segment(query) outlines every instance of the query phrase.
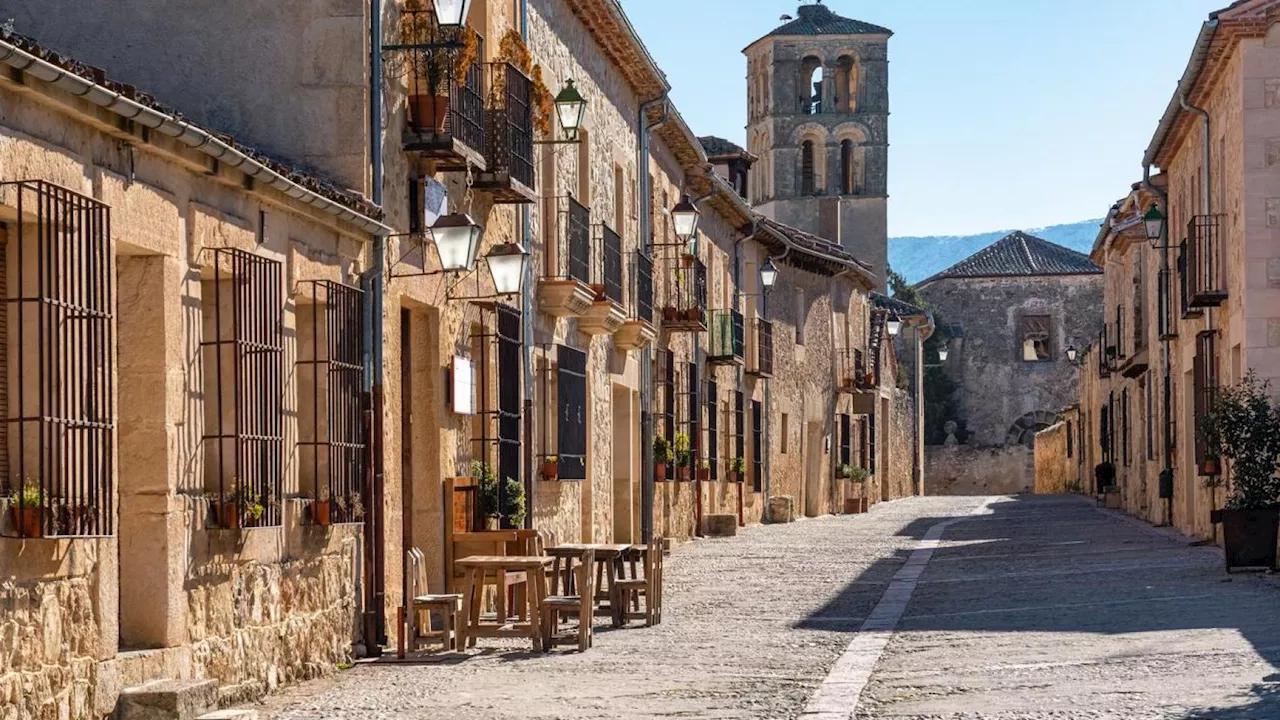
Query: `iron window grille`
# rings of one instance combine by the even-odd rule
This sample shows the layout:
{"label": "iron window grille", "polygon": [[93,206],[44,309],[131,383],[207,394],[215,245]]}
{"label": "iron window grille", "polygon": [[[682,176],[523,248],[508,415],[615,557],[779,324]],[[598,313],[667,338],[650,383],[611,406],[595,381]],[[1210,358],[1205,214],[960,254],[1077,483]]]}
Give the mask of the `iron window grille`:
{"label": "iron window grille", "polygon": [[[482,331],[471,338],[480,344],[476,355],[476,384],[479,403],[477,409],[479,436],[472,438],[473,456],[479,459],[501,479],[520,479],[520,453],[522,352],[521,312],[503,303],[482,308]],[[505,507],[506,483],[498,483],[499,505]]]}
{"label": "iron window grille", "polygon": [[754,352],[754,364],[749,366],[748,373],[766,378],[773,376],[774,366],[773,322],[762,319],[755,319],[756,334]]}
{"label": "iron window grille", "polygon": [[663,311],[663,322],[671,329],[683,329],[701,331],[706,329],[707,313],[707,268],[698,258],[686,255],[679,258],[679,265],[675,270],[676,281],[674,291],[668,298],[668,302]]}
{"label": "iron window grille", "polygon": [[718,385],[716,381],[708,379],[706,404],[707,410],[707,460],[709,468],[709,479],[716,482],[719,478],[718,467],[719,462],[718,407]]}
{"label": "iron window grille", "polygon": [[[1196,354],[1193,361],[1194,401],[1194,413],[1197,423],[1211,412],[1213,406],[1217,399],[1219,384],[1219,375],[1217,355],[1217,332],[1212,330],[1199,333],[1196,339]],[[1194,448],[1196,461],[1203,475],[1206,463],[1210,456],[1210,447],[1197,431]]]}
{"label": "iron window grille", "polygon": [[1066,435],[1066,457],[1071,459],[1074,455],[1074,443],[1073,424],[1071,420],[1067,420],[1065,433]]}
{"label": "iron window grille", "polygon": [[557,345],[557,389],[558,443],[557,452],[559,464],[559,477],[563,480],[586,480],[587,429],[586,394],[586,353],[563,345]]}
{"label": "iron window grille", "polygon": [[[660,425],[661,435],[667,442],[669,447],[674,448],[676,429],[676,381],[674,355],[670,350],[658,350],[655,355],[655,380],[656,398],[659,404],[657,420]],[[674,462],[670,462],[665,469],[667,479],[674,479]]]}
{"label": "iron window grille", "polygon": [[868,434],[868,426],[865,419],[859,421],[859,451],[860,467],[867,469],[870,474],[871,463],[870,444]]}
{"label": "iron window grille", "polygon": [[1191,304],[1190,299],[1192,291],[1192,279],[1190,247],[1188,240],[1183,240],[1180,244],[1177,265],[1179,277],[1179,300],[1181,313],[1183,320],[1203,317],[1203,310]]}
{"label": "iron window grille", "polygon": [[566,221],[563,245],[557,248],[557,263],[547,266],[548,277],[575,280],[585,285],[591,284],[591,264],[590,209],[580,203],[572,197],[566,197],[564,215]]}
{"label": "iron window grille", "polygon": [[[405,43],[403,52],[387,54],[387,63],[403,63],[407,76],[409,128],[415,133],[460,142],[482,157],[485,151],[485,74],[483,64],[478,60],[484,56],[484,39],[471,29],[443,30],[435,23],[434,11],[428,8],[404,9],[401,27],[411,28],[402,39]],[[465,68],[459,65],[466,60],[460,47],[421,47],[449,42],[464,43],[463,33],[468,33],[477,48],[473,57]],[[442,169],[456,169],[458,159],[430,152],[447,164]],[[462,170],[466,167],[465,159],[460,158]]]}
{"label": "iron window grille", "polygon": [[1187,252],[1188,306],[1198,308],[1219,306],[1228,297],[1224,278],[1222,256],[1222,231],[1220,215],[1197,215],[1190,220],[1188,226]]}
{"label": "iron window grille", "polygon": [[[733,458],[740,459],[745,463],[746,454],[745,449],[746,424],[745,415],[745,394],[741,391],[734,391],[733,418],[733,429],[734,433],[732,438]],[[745,473],[739,473],[738,482],[743,482]]]}
{"label": "iron window grille", "polygon": [[312,506],[312,523],[360,523],[364,518],[364,471],[367,460],[363,351],[363,291],[331,280],[304,281],[298,304],[299,327],[302,331],[296,364],[301,398],[299,420],[299,457],[303,489],[315,502]]}
{"label": "iron window grille", "polygon": [[743,314],[736,310],[714,310],[710,314],[708,363],[741,363],[745,354],[745,322]]}
{"label": "iron window grille", "polygon": [[1146,346],[1145,301],[1144,286],[1140,265],[1135,272],[1132,314],[1132,342],[1133,354],[1138,355]]}
{"label": "iron window grille", "polygon": [[211,276],[206,281],[204,293],[205,339],[202,343],[205,384],[205,487],[213,496],[212,526],[226,529],[280,526],[280,506],[282,473],[283,417],[281,402],[283,343],[281,320],[282,296],[281,263],[234,248],[208,249],[213,258]]}
{"label": "iron window grille", "polygon": [[606,299],[622,305],[624,299],[623,292],[624,285],[622,253],[622,241],[620,235],[605,223],[601,227],[601,241],[598,246],[600,250],[599,280],[597,294],[597,299]]}
{"label": "iron window grille", "polygon": [[1124,309],[1122,305],[1117,304],[1115,308],[1114,343],[1116,360],[1121,361],[1125,360],[1129,356],[1124,329]]}
{"label": "iron window grille", "polygon": [[487,63],[488,81],[488,99],[486,111],[486,172],[499,183],[504,179],[517,182],[532,191],[536,190],[533,156],[533,87],[531,79],[515,66],[505,62]]}
{"label": "iron window grille", "polygon": [[114,535],[115,498],[114,455],[116,424],[114,290],[115,275],[108,206],[74,191],[40,180],[0,183],[0,237],[0,291],[6,310],[0,317],[0,338],[9,349],[0,362],[0,414],[0,466],[4,497],[11,498],[7,535],[21,537],[77,537]]}
{"label": "iron window grille", "polygon": [[1173,270],[1161,270],[1159,274],[1158,287],[1158,332],[1161,340],[1171,339],[1177,336],[1177,324],[1173,310]]}
{"label": "iron window grille", "polygon": [[752,401],[752,484],[754,492],[763,492],[764,467],[763,448],[764,421],[763,416],[763,404],[759,401]]}
{"label": "iron window grille", "polygon": [[839,462],[843,465],[851,465],[852,461],[851,434],[851,416],[843,412],[840,416],[839,439]]}
{"label": "iron window grille", "polygon": [[875,414],[871,413],[866,416],[864,425],[866,432],[866,444],[868,456],[866,467],[869,475],[875,475],[877,468],[877,441],[876,418]]}
{"label": "iron window grille", "polygon": [[1120,436],[1123,466],[1129,467],[1131,463],[1130,442],[1130,398],[1128,388],[1122,390],[1120,402]]}
{"label": "iron window grille", "polygon": [[653,302],[654,295],[653,282],[653,259],[643,251],[637,251],[633,254],[632,273],[634,297],[632,307],[635,318],[652,324],[654,319]]}
{"label": "iron window grille", "polygon": [[701,455],[701,409],[699,377],[699,369],[697,363],[686,363],[683,376],[684,384],[682,396],[684,400],[684,416],[678,419],[679,430],[688,438],[689,446],[689,458],[687,467],[695,477]]}

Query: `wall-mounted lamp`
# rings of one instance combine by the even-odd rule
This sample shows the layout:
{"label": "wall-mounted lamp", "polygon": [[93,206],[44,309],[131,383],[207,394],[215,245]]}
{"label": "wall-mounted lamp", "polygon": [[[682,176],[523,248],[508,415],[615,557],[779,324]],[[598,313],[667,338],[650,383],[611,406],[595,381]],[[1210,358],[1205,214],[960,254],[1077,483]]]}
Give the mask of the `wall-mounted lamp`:
{"label": "wall-mounted lamp", "polygon": [[506,243],[494,246],[486,256],[487,263],[495,289],[497,295],[513,295],[521,292],[525,272],[529,259],[528,254],[523,247],[513,243]]}
{"label": "wall-mounted lamp", "polygon": [[439,26],[445,30],[451,30],[461,28],[466,22],[472,0],[433,0],[433,4]]}
{"label": "wall-mounted lamp", "polygon": [[773,262],[772,258],[768,258],[760,270],[760,277],[763,288],[767,291],[772,289],[776,283],[779,273],[778,269]]}
{"label": "wall-mounted lamp", "polygon": [[696,257],[698,248],[698,230],[700,219],[700,213],[686,193],[671,211],[675,232],[678,238],[688,245],[688,254]]}
{"label": "wall-mounted lamp", "polygon": [[945,363],[949,356],[949,347],[944,344],[938,350],[938,355],[940,362]]}
{"label": "wall-mounted lamp", "polygon": [[547,145],[576,144],[581,143],[578,136],[584,120],[587,102],[576,87],[573,80],[569,79],[562,90],[557,94],[553,101],[557,115],[564,135],[564,139],[534,141],[533,145]]}
{"label": "wall-mounted lamp", "polygon": [[887,328],[890,336],[895,337],[899,336],[902,328],[902,323],[900,319],[897,315],[891,315],[887,322]]}
{"label": "wall-mounted lamp", "polygon": [[1148,240],[1151,241],[1153,245],[1159,242],[1164,235],[1167,218],[1154,201],[1148,210],[1143,216],[1144,229]]}

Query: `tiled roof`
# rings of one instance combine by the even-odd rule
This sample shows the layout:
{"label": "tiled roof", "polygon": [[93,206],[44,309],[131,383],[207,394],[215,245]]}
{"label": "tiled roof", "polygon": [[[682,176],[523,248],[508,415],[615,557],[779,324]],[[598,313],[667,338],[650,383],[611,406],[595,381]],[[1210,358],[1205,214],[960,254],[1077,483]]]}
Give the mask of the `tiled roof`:
{"label": "tiled roof", "polygon": [[[829,272],[837,272],[847,269],[856,269],[870,278],[872,267],[846,251],[840,246],[820,237],[759,215],[759,225],[771,232],[783,237],[793,250],[802,257],[806,269],[819,269]],[[767,244],[770,239],[766,236],[757,236],[758,240]],[[788,255],[788,263],[793,259],[800,260],[796,254]]]}
{"label": "tiled roof", "polygon": [[728,140],[714,136],[705,136],[697,138],[708,157],[727,156],[744,154],[746,152],[743,148]]}
{"label": "tiled roof", "polygon": [[869,296],[876,307],[890,310],[895,315],[901,318],[928,315],[925,310],[915,305],[899,299],[876,292],[872,292]]}
{"label": "tiled roof", "polygon": [[[290,181],[315,194],[374,220],[381,220],[384,215],[383,209],[356,192],[343,188],[296,164],[276,158],[240,142],[232,137],[207,128],[201,129]],[[175,110],[163,104],[151,95],[132,86],[108,78],[104,70],[94,67],[45,47],[32,39],[0,26],[0,40],[26,53],[155,111],[179,120],[191,127],[198,127]]]}
{"label": "tiled roof", "polygon": [[803,36],[836,35],[879,34],[892,35],[892,30],[869,23],[839,16],[819,1],[818,4],[799,6],[798,17],[772,31],[768,36]]}
{"label": "tiled roof", "polygon": [[923,281],[921,285],[937,280],[949,278],[967,278],[1101,274],[1102,270],[1090,260],[1088,256],[1042,239],[1018,231],[1011,234],[955,265]]}

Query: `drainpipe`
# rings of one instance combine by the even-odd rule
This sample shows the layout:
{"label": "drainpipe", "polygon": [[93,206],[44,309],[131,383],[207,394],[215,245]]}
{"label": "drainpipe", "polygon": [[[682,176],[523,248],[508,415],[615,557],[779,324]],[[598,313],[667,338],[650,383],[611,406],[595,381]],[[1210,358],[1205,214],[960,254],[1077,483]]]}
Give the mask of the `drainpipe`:
{"label": "drainpipe", "polygon": [[[1162,385],[1162,408],[1164,433],[1164,466],[1162,472],[1172,475],[1173,461],[1173,438],[1170,437],[1169,430],[1172,426],[1172,400],[1171,339],[1167,337],[1161,340],[1163,372]],[[1169,311],[1172,312],[1172,279],[1170,273],[1168,223],[1166,222],[1162,237],[1159,239],[1161,276],[1167,278],[1169,286],[1166,291],[1166,301]],[[1166,191],[1150,182],[1151,164],[1144,161],[1142,187],[1157,196],[1166,216],[1169,216],[1168,196]],[[1172,495],[1166,499],[1166,525],[1173,525],[1173,499]],[[1165,308],[1159,308],[1163,314]]]}
{"label": "drainpipe", "polygon": [[[533,426],[531,419],[535,416],[534,398],[536,392],[534,366],[533,296],[535,291],[533,263],[526,264],[521,294],[522,362],[524,391],[524,419],[523,425],[524,443],[524,486],[527,508],[524,523],[526,529],[533,529],[533,507],[536,490]],[[520,205],[521,244],[531,257],[533,252],[530,209],[528,205]],[[528,0],[521,0],[519,8],[519,28],[523,41],[528,42]]]}
{"label": "drainpipe", "polygon": [[[647,346],[641,351],[639,369],[640,401],[641,509],[641,541],[648,544],[654,536],[654,503],[656,492],[652,451],[653,435],[652,407],[653,401],[653,365],[654,357],[652,347]],[[650,204],[650,178],[648,164],[650,133],[667,122],[669,115],[668,94],[664,93],[640,105],[637,118],[637,196],[640,203]],[[653,252],[648,246],[651,230],[651,209],[639,212],[638,247],[647,252]],[[660,104],[663,109],[662,116],[651,125],[646,119],[649,109]]]}

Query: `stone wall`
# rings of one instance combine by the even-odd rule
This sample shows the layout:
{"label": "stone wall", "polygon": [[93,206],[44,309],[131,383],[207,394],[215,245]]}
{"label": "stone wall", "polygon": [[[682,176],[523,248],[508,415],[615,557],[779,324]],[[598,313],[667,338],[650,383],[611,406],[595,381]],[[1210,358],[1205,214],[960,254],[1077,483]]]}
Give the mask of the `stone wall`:
{"label": "stone wall", "polygon": [[890,500],[903,498],[915,495],[914,482],[916,436],[915,409],[914,399],[908,391],[893,389],[892,413],[890,419],[890,438],[888,452],[891,458],[889,472],[887,492],[881,499]]}
{"label": "stone wall", "polygon": [[1074,481],[1068,474],[1066,422],[1063,422],[1041,431],[1036,436],[1034,452],[1035,476],[1034,492],[1038,494],[1059,494],[1068,492],[1068,485]]}
{"label": "stone wall", "polygon": [[1008,495],[1033,492],[1034,488],[1034,454],[1032,449],[1021,445],[1004,448],[985,448],[960,445],[956,446],[930,446],[926,448],[924,478],[926,495],[957,496]]}

